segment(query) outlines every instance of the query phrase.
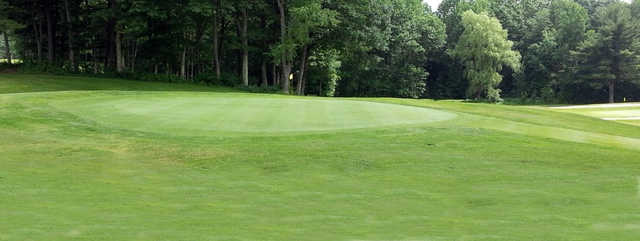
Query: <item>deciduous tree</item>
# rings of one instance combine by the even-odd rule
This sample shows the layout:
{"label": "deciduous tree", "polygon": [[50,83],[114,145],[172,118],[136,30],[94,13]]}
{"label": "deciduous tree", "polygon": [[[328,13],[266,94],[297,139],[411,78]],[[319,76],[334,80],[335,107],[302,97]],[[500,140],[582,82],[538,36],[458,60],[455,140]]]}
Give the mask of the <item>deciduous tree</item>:
{"label": "deciduous tree", "polygon": [[485,13],[477,14],[470,10],[462,14],[462,24],[464,30],[453,52],[454,55],[461,60],[465,68],[465,76],[470,82],[467,94],[469,98],[480,99],[485,99],[496,102],[501,101],[500,90],[496,88],[502,80],[502,76],[499,73],[503,66],[508,66],[514,69],[519,69],[521,56],[517,51],[512,50],[513,43],[507,39],[507,31],[503,29],[500,23],[496,18],[490,17]]}

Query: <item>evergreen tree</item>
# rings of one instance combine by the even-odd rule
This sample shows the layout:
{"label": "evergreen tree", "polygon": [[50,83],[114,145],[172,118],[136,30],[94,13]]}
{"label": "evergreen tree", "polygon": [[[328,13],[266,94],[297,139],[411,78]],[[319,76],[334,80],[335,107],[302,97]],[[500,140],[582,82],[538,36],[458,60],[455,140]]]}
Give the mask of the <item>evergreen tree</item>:
{"label": "evergreen tree", "polygon": [[589,83],[593,88],[600,89],[605,85],[608,87],[609,103],[615,102],[615,88],[616,84],[626,81],[638,81],[637,73],[640,63],[637,55],[640,54],[638,47],[638,39],[640,35],[634,19],[631,14],[631,9],[629,4],[618,2],[598,9],[596,13],[596,17],[594,22],[596,30],[589,31],[585,40],[579,46],[577,50],[573,54],[575,60],[577,80]]}

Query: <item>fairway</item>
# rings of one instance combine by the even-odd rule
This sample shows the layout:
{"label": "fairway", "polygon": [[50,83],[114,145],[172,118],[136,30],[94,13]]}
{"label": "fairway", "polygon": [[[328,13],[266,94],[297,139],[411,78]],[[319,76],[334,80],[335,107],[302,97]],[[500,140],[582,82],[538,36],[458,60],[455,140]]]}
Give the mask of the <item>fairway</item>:
{"label": "fairway", "polygon": [[553,110],[562,112],[571,113],[588,116],[605,120],[612,121],[634,125],[640,125],[640,103],[621,103],[617,104],[604,104],[590,105],[574,106],[552,107]]}
{"label": "fairway", "polygon": [[479,240],[483,241],[508,240],[636,240],[640,235],[640,127],[541,106],[516,106],[429,100],[386,98],[351,98],[347,99],[256,94],[218,87],[62,76],[11,74],[0,77],[0,240],[104,241],[111,240],[169,241],[266,240],[352,241],[357,240]]}
{"label": "fairway", "polygon": [[411,125],[453,119],[456,115],[443,111],[398,105],[360,101],[313,98],[292,98],[264,95],[246,96],[242,95],[206,93],[137,93],[112,95],[108,93],[98,94],[93,97],[83,97],[52,103],[56,108],[109,126],[125,129],[180,135],[205,135],[211,132],[271,132],[269,133],[339,130],[399,125]]}

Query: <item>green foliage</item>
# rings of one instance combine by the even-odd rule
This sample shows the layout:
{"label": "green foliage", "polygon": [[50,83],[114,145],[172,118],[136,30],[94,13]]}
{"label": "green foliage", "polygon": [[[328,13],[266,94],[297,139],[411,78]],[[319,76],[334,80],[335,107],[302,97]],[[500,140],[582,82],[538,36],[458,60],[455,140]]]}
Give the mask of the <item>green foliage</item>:
{"label": "green foliage", "polygon": [[232,87],[240,85],[242,81],[240,79],[236,74],[225,72],[221,73],[220,78],[217,77],[216,73],[210,72],[205,72],[200,74],[195,77],[194,82],[208,84],[212,85],[227,86]]}
{"label": "green foliage", "polygon": [[502,76],[498,73],[504,66],[508,66],[514,69],[519,69],[521,56],[517,51],[512,50],[513,43],[507,39],[507,31],[503,29],[500,23],[496,18],[490,17],[485,14],[477,14],[472,11],[467,11],[462,16],[462,23],[464,30],[452,54],[460,59],[465,67],[465,77],[469,80],[470,84],[467,92],[467,96],[476,100],[485,99],[492,102],[501,102],[500,89],[497,89],[498,84],[502,81]]}
{"label": "green foliage", "polygon": [[639,75],[640,59],[637,57],[640,52],[639,46],[637,42],[640,37],[640,30],[637,26],[637,18],[631,16],[631,10],[628,4],[624,3],[614,3],[598,9],[594,23],[596,30],[590,30],[587,34],[585,39],[572,54],[576,64],[575,69],[577,83],[583,83],[588,85],[595,89],[603,89],[606,85],[609,89],[609,101],[615,101],[615,85],[628,81],[640,81]]}
{"label": "green foliage", "polygon": [[271,50],[271,54],[274,58],[275,62],[281,61],[283,55],[287,60],[294,60],[296,56],[297,51],[301,46],[309,44],[313,40],[314,34],[317,34],[325,29],[331,28],[339,23],[336,11],[322,7],[323,0],[290,0],[287,5],[287,14],[289,21],[286,31],[286,37],[283,42],[274,45]]}
{"label": "green foliage", "polygon": [[[435,13],[420,0],[170,0],[111,0],[89,1],[69,0],[69,9],[60,1],[26,0],[0,0],[0,32],[7,29],[11,54],[27,63],[21,70],[28,72],[69,73],[87,75],[112,75],[118,62],[123,71],[127,78],[172,81],[178,76],[187,82],[207,83],[234,86],[238,75],[250,85],[301,84],[300,91],[312,95],[361,96],[392,96],[414,98],[489,98],[497,100],[500,88],[504,97],[518,97],[540,101],[585,102],[602,100],[604,84],[611,75],[624,80],[616,81],[625,97],[639,95],[640,87],[635,77],[640,41],[625,41],[632,38],[640,39],[640,1],[600,0],[443,0]],[[513,48],[522,55],[522,67],[520,72],[506,63],[495,69],[495,73],[469,71],[468,65],[452,54],[464,50],[459,41],[465,30],[461,15],[468,11],[485,14],[498,20]],[[614,54],[605,54],[601,47],[612,43],[612,27],[600,15],[603,10],[613,6],[622,6],[618,19],[625,19],[623,42]],[[283,3],[286,27],[281,40],[279,3]],[[629,63],[615,68],[598,66],[620,58]],[[278,81],[285,71],[295,75],[292,81]],[[597,35],[586,41],[585,33],[591,30]],[[472,74],[484,80],[471,81],[468,77]],[[71,13],[70,23],[64,16],[67,9]],[[49,22],[53,37],[48,42]],[[116,52],[121,52],[121,59],[117,62]],[[73,62],[69,56],[72,52],[76,55]],[[248,23],[245,36],[244,19]],[[6,45],[0,38],[0,48]],[[303,72],[303,81],[297,81]]]}
{"label": "green foliage", "polygon": [[305,85],[307,86],[306,93],[321,96],[333,97],[335,94],[336,86],[340,79],[339,70],[341,66],[341,62],[338,59],[340,54],[336,51],[325,51],[317,51],[316,54],[309,59],[309,68],[307,78],[308,83]]}
{"label": "green foliage", "polygon": [[17,29],[23,28],[25,26],[8,17],[12,11],[17,11],[11,7],[6,1],[7,0],[0,0],[0,33],[7,33],[12,32]]}
{"label": "green foliage", "polygon": [[349,19],[342,21],[341,29],[345,29],[345,35],[357,46],[349,45],[343,51],[341,80],[338,84],[337,94],[343,96],[353,95],[358,96],[369,95],[394,96],[418,98],[424,95],[428,73],[422,66],[445,45],[445,27],[441,20],[431,13],[429,9],[418,1],[402,0],[404,1],[376,1],[368,3],[368,9],[375,10],[375,14],[362,16],[356,15]]}
{"label": "green foliage", "polygon": [[587,26],[588,16],[586,10],[572,0],[558,0],[553,2],[550,9],[551,25],[554,30],[556,30],[557,37],[556,38],[560,45],[561,51],[566,52],[576,47],[582,40]]}
{"label": "green foliage", "polygon": [[480,0],[481,1],[455,0],[443,0],[439,6],[437,14],[445,25],[446,33],[446,48],[439,52],[428,64],[433,67],[428,70],[430,71],[428,91],[427,95],[431,98],[465,98],[468,87],[468,82],[464,76],[462,63],[450,54],[455,47],[464,29],[461,23],[462,14],[466,11],[471,10],[475,12],[486,12],[492,15],[494,9],[490,9],[493,5],[502,6],[501,4],[496,4],[492,1]]}
{"label": "green foliage", "polygon": [[634,16],[635,20],[638,21],[640,20],[638,20],[640,17],[640,0],[633,0],[633,2],[631,4],[631,15]]}
{"label": "green foliage", "polygon": [[518,76],[517,88],[521,97],[526,98],[540,98],[549,101],[556,99],[554,96],[560,95],[569,88],[571,79],[571,67],[572,63],[570,52],[576,49],[579,43],[583,40],[588,21],[587,10],[571,0],[559,0],[552,2],[549,8],[545,8],[536,14],[532,27],[535,31],[528,34],[525,52],[523,60],[523,75]]}
{"label": "green foliage", "polygon": [[447,37],[446,41],[448,45],[449,49],[453,49],[464,29],[464,27],[461,22],[463,13],[470,10],[479,13],[485,12],[488,13],[490,12],[489,6],[490,2],[486,0],[474,0],[470,1],[466,0],[443,0],[438,9],[438,14],[446,26]]}

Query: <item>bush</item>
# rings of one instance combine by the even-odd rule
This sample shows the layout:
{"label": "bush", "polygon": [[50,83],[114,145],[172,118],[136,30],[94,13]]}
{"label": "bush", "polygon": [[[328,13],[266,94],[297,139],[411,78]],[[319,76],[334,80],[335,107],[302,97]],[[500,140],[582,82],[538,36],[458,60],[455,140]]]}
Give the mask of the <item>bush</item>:
{"label": "bush", "polygon": [[252,93],[279,93],[281,90],[279,86],[260,86],[252,85],[246,86],[240,85],[235,87],[237,88],[235,89]]}
{"label": "bush", "polygon": [[0,63],[0,73],[8,73],[15,72],[18,65],[5,63]]}
{"label": "bush", "polygon": [[66,73],[66,71],[61,67],[56,65],[45,63],[40,63],[26,62],[23,64],[18,68],[18,72],[23,73],[44,73],[59,74]]}
{"label": "bush", "polygon": [[[234,87],[240,90],[255,93],[275,93],[279,91],[279,87],[270,86],[266,87],[256,86],[241,86],[241,80],[237,75],[227,72],[222,72],[219,79],[214,72],[206,72],[198,74],[193,80],[185,80],[178,76],[171,74],[158,74],[146,72],[133,72],[127,71],[119,73],[111,71],[102,70],[95,72],[93,63],[80,63],[77,67],[77,71],[74,71],[69,64],[61,65],[42,63],[25,62],[19,66],[18,71],[22,73],[34,73],[32,74],[46,73],[58,75],[72,75],[105,78],[117,78],[150,82],[158,82],[179,83],[192,82],[196,84],[201,84]],[[17,65],[0,64],[0,72],[5,68],[13,67],[15,69]]]}
{"label": "bush", "polygon": [[[179,77],[174,75],[158,74],[142,72],[123,72],[121,73],[113,73],[114,77],[125,79],[136,80],[151,82],[166,82],[171,83],[180,82],[184,82],[184,80]],[[110,74],[105,74],[108,75]]]}
{"label": "bush", "polygon": [[231,87],[236,86],[240,84],[240,79],[237,75],[230,73],[225,72],[221,73],[221,74],[220,78],[217,78],[216,73],[212,72],[207,72],[199,74],[194,78],[194,82],[199,83],[207,84],[210,85],[214,85],[227,86]]}
{"label": "bush", "polygon": [[493,103],[501,103],[505,101],[501,98],[501,89],[494,88],[490,87],[487,91],[487,101]]}

